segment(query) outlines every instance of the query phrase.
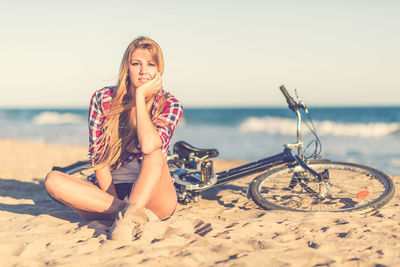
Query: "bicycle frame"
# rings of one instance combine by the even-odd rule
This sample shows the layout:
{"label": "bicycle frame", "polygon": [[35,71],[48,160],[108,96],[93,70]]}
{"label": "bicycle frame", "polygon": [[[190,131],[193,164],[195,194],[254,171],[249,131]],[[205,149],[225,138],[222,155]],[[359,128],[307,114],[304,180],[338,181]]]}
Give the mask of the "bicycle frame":
{"label": "bicycle frame", "polygon": [[308,168],[305,162],[300,159],[297,155],[293,155],[292,149],[286,147],[288,145],[293,145],[287,143],[283,152],[257,161],[246,164],[227,170],[216,173],[211,172],[209,176],[204,179],[202,176],[203,170],[177,169],[172,169],[172,174],[175,180],[176,187],[183,186],[185,191],[192,191],[192,193],[198,193],[220,185],[225,184],[252,174],[261,172],[283,164],[288,164],[298,162],[307,170],[309,170],[318,177],[318,173]]}
{"label": "bicycle frame", "polygon": [[293,162],[294,160],[290,150],[285,150],[285,151],[276,155],[266,158],[240,166],[235,168],[220,172],[215,174],[217,179],[215,186],[227,183],[255,173],[261,172],[271,168],[274,166],[286,163]]}

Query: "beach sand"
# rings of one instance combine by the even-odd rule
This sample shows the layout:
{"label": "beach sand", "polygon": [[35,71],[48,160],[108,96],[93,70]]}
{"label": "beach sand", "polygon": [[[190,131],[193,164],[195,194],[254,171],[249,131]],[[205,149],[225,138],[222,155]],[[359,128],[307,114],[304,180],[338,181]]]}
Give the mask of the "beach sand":
{"label": "beach sand", "polygon": [[[206,192],[200,202],[188,205],[179,205],[173,217],[167,221],[150,223],[145,226],[139,239],[129,242],[110,241],[106,239],[107,223],[95,221],[85,222],[70,209],[55,202],[48,197],[43,184],[45,176],[53,166],[64,166],[79,160],[86,160],[86,147],[26,143],[20,141],[0,140],[0,266],[38,266],[49,265],[76,266],[99,265],[103,266],[130,265],[157,266],[368,266],[400,266],[400,197],[397,192],[392,201],[377,212],[367,215],[347,213],[328,214],[324,213],[297,213],[281,211],[266,211],[261,209],[246,197],[246,187],[251,177]],[[216,169],[221,170],[239,165],[241,161],[230,161],[216,160]],[[400,188],[400,177],[392,177],[397,187]]]}

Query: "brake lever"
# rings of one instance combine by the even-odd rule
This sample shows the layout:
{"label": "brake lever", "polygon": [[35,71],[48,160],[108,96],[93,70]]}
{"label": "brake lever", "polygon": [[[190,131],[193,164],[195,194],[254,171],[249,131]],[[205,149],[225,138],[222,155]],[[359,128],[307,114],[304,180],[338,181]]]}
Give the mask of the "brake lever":
{"label": "brake lever", "polygon": [[298,107],[302,108],[305,112],[307,115],[308,113],[308,109],[305,104],[303,100],[299,97],[297,90],[298,89],[295,89],[295,94],[297,99],[298,105]]}

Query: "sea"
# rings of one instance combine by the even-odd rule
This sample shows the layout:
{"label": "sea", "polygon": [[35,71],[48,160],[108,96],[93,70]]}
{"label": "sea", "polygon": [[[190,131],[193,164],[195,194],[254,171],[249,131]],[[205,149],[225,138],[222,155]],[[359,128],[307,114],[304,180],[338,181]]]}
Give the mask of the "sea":
{"label": "sea", "polygon": [[[191,108],[187,107],[172,138],[172,144],[179,140],[183,140],[198,148],[217,148],[220,153],[219,158],[252,161],[268,157],[283,151],[283,144],[296,141],[296,118],[294,113],[285,107],[262,108],[253,107],[249,108]],[[339,161],[347,161],[367,165],[385,172],[391,175],[400,175],[400,106],[386,107],[309,107],[309,113],[322,145],[321,157]],[[0,139],[14,139],[35,142],[53,144],[88,145],[87,109],[78,109],[36,108],[34,109],[0,109]],[[302,131],[303,141],[308,147],[304,153],[310,156],[315,150],[314,138],[310,130],[303,123]],[[307,118],[306,114],[302,114],[303,119]]]}

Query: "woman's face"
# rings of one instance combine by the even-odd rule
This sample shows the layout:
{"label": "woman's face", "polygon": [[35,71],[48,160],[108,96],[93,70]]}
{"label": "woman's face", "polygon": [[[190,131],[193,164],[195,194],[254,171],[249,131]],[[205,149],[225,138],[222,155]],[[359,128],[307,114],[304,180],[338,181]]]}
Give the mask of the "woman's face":
{"label": "woman's face", "polygon": [[131,56],[131,60],[129,66],[129,75],[130,83],[135,89],[153,79],[158,71],[158,67],[151,54],[149,50],[140,48],[134,51]]}

